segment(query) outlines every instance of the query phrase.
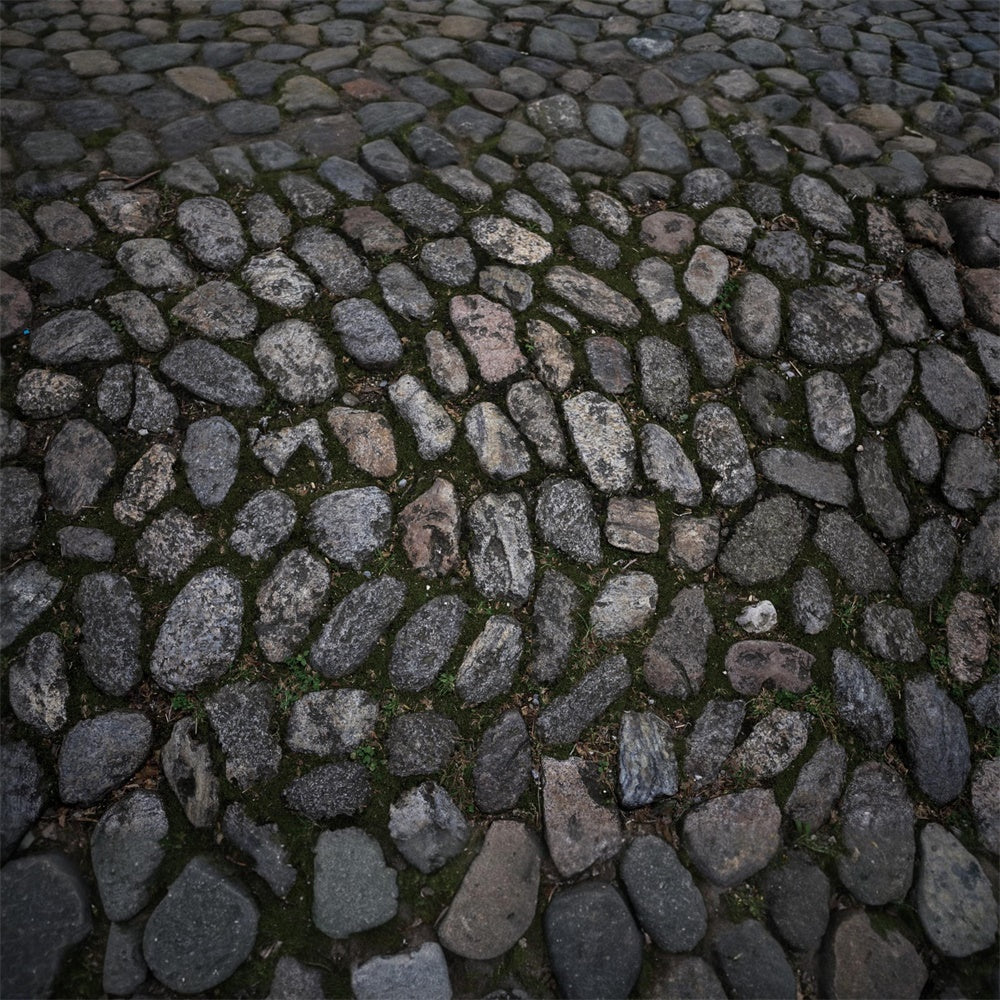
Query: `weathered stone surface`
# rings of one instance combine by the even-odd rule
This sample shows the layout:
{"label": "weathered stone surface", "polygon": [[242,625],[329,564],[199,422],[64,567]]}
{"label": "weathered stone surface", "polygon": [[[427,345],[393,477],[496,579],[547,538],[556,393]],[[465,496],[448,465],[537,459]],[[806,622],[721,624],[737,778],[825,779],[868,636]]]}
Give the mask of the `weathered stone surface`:
{"label": "weathered stone surface", "polygon": [[862,740],[869,749],[876,751],[883,750],[892,737],[894,729],[894,718],[890,702],[881,683],[856,656],[842,649],[833,651],[833,689],[837,713]]}
{"label": "weathered stone surface", "polygon": [[651,641],[643,653],[643,674],[647,684],[656,693],[665,696],[685,699],[699,692],[704,681],[709,638],[715,633],[714,623],[704,600],[704,589],[698,585],[682,589],[671,601],[668,614],[661,620]]}
{"label": "weathered stone surface", "polygon": [[361,584],[340,601],[310,649],[309,657],[310,665],[326,677],[335,678],[350,674],[364,663],[383,634],[402,609],[407,591],[406,584],[388,575]]}
{"label": "weathered stone surface", "polygon": [[798,554],[807,531],[807,516],[801,505],[785,494],[758,502],[745,518],[738,522],[718,558],[719,569],[738,584],[747,586],[782,577],[786,574]]}
{"label": "weathered stone surface", "polygon": [[533,833],[520,823],[496,820],[488,830],[482,848],[466,874],[438,931],[441,942],[448,950],[465,958],[480,960],[496,958],[510,949],[527,929],[535,915],[540,875],[540,849]]}
{"label": "weathered stone surface", "polygon": [[436,871],[461,852],[471,832],[460,811],[442,787],[434,782],[426,782],[406,792],[389,808],[389,832],[396,846],[409,863],[425,874]]}
{"label": "weathered stone surface", "polygon": [[961,710],[935,682],[931,675],[926,675],[907,681],[905,687],[905,713],[907,748],[917,783],[922,792],[938,804],[944,804],[957,798],[964,788],[971,766],[969,739]]}
{"label": "weathered stone surface", "polygon": [[777,707],[757,723],[749,735],[732,756],[732,761],[737,770],[742,770],[759,780],[772,778],[786,770],[806,746],[811,718],[807,713],[795,712]]}
{"label": "weathered stone surface", "polygon": [[245,255],[247,247],[239,221],[228,203],[218,198],[207,197],[187,199],[177,209],[177,223],[185,245],[201,262],[213,269],[228,272],[238,265]]}
{"label": "weathered stone surface", "polygon": [[882,659],[908,663],[917,661],[924,656],[926,649],[916,630],[912,612],[905,608],[898,608],[884,602],[877,602],[866,607],[863,614],[862,630],[866,644],[870,650]]}
{"label": "weathered stone surface", "polygon": [[665,722],[652,712],[642,713],[627,711],[622,716],[619,738],[619,778],[620,801],[623,808],[632,809],[648,805],[662,797],[676,794],[678,786],[678,772],[673,740],[673,733]]}
{"label": "weathered stone surface", "polygon": [[480,704],[507,692],[511,686],[523,652],[523,637],[521,627],[513,618],[503,615],[495,615],[488,619],[482,631],[470,645],[456,673],[455,690],[469,704]]}
{"label": "weathered stone surface", "polygon": [[979,680],[989,657],[990,644],[989,633],[988,602],[983,598],[962,590],[954,599],[946,621],[946,630],[949,670],[956,679],[963,683],[971,683]]}
{"label": "weathered stone surface", "polygon": [[59,756],[59,795],[64,803],[90,805],[100,800],[105,794],[121,785],[137,771],[148,755],[152,739],[152,726],[146,716],[134,711],[111,711],[79,722],[68,731],[63,741]]}
{"label": "weathered stone surface", "polygon": [[273,663],[280,662],[295,654],[305,640],[314,619],[322,607],[329,585],[329,571],[323,562],[304,549],[296,549],[284,555],[259,589],[256,599],[258,618],[254,628],[258,644],[266,659]]}
{"label": "weathered stone surface", "polygon": [[196,728],[195,720],[189,716],[180,719],[174,726],[170,736],[161,753],[163,771],[168,783],[180,802],[186,816],[193,826],[203,828],[213,825],[219,809],[219,785],[212,768],[211,757],[207,746],[195,740],[193,734]]}
{"label": "weathered stone surface", "polygon": [[412,566],[424,575],[448,575],[459,563],[459,509],[457,495],[451,482],[438,478],[427,491],[409,504],[400,512],[399,523],[403,533],[403,547]]}
{"label": "weathered stone surface", "polygon": [[307,516],[307,526],[312,540],[324,555],[341,565],[349,565],[358,569],[389,543],[392,521],[392,506],[388,495],[376,486],[331,492],[313,503]]}
{"label": "weathered stone surface", "polygon": [[418,454],[425,460],[432,461],[450,451],[456,432],[456,427],[451,417],[442,405],[430,394],[419,380],[410,375],[404,375],[389,386],[389,397],[398,413],[410,425],[416,438]]}
{"label": "weathered stone surface", "polygon": [[62,586],[62,581],[50,575],[41,563],[33,560],[11,568],[0,577],[0,602],[5,610],[0,622],[0,649],[7,647],[34,621],[50,607]]}
{"label": "weathered stone surface", "polygon": [[662,338],[654,337],[644,337],[636,344],[636,354],[640,376],[641,398],[644,406],[656,417],[668,419],[674,418],[688,408],[690,393],[689,366],[683,353],[672,343]]}
{"label": "weathered stone surface", "polygon": [[935,343],[919,353],[919,383],[922,394],[934,411],[952,427],[969,432],[977,430],[987,419],[988,405],[986,393],[979,378],[960,356]]}
{"label": "weathered stone surface", "polygon": [[327,822],[342,816],[351,816],[366,808],[372,794],[369,773],[363,765],[354,760],[320,765],[289,784],[283,792],[283,799],[290,808],[316,823]]}
{"label": "weathered stone surface", "polygon": [[695,416],[692,433],[698,452],[699,464],[706,468],[716,479],[711,488],[711,494],[720,503],[726,506],[735,506],[749,498],[756,486],[756,476],[745,439],[734,414],[730,408],[721,403],[711,402],[701,406]]}
{"label": "weathered stone surface", "polygon": [[224,686],[205,702],[206,711],[213,731],[226,759],[225,776],[243,791],[277,773],[282,754],[280,743],[270,731],[270,722],[274,707],[270,686],[265,682],[238,681]]}
{"label": "weathered stone surface", "polygon": [[75,596],[75,605],[83,620],[79,652],[88,676],[101,690],[113,695],[124,695],[137,684],[141,676],[140,647],[142,627],[142,609],[128,580],[123,576],[107,573],[89,574],[82,579]]}
{"label": "weathered stone surface", "polygon": [[750,919],[735,926],[722,927],[714,936],[712,946],[722,981],[734,995],[767,997],[784,1000],[792,1000],[797,994],[795,974],[778,943],[757,920]]}
{"label": "weathered stone surface", "polygon": [[529,471],[531,462],[527,448],[514,426],[499,407],[490,401],[476,404],[467,411],[464,422],[465,436],[476,455],[480,465],[487,474],[496,479],[503,481],[518,477]]}
{"label": "weathered stone surface", "polygon": [[270,326],[258,339],[254,348],[254,356],[264,376],[275,384],[278,394],[290,403],[308,405],[322,402],[331,397],[338,385],[333,353],[322,339],[316,326],[298,320],[286,320]]}
{"label": "weathered stone surface", "polygon": [[591,880],[557,891],[544,914],[545,939],[557,982],[563,995],[576,1000],[587,997],[623,998],[631,995],[642,966],[642,937],[618,889],[603,882]]}
{"label": "weathered stone surface", "polygon": [[764,885],[764,891],[770,917],[778,933],[788,946],[799,952],[813,952],[819,947],[827,928],[830,912],[830,883],[823,871],[800,854],[792,854],[787,863],[767,874]]}
{"label": "weathered stone surface", "polygon": [[335,690],[309,691],[293,704],[286,727],[285,742],[294,751],[325,756],[351,753],[364,743],[372,734],[378,714],[378,705],[369,695],[358,689],[339,688]]}
{"label": "weathered stone surface", "polygon": [[448,308],[452,324],[464,343],[475,359],[481,375],[486,382],[493,383],[500,382],[520,371],[528,362],[516,342],[514,317],[508,309],[479,294],[453,297]]}
{"label": "weathered stone surface", "polygon": [[761,640],[748,640],[732,644],[726,654],[725,669],[734,690],[744,695],[756,695],[764,683],[769,683],[780,689],[801,693],[808,689],[812,682],[810,672],[815,659],[811,654],[791,644]]}
{"label": "weathered stone surface", "polygon": [[[377,956],[355,967],[351,974],[351,987],[357,1000],[380,1000],[391,997],[419,996],[428,1000],[451,1000],[452,990],[445,954],[438,943],[429,941],[413,951],[390,956]],[[305,995],[300,988],[288,994],[289,1000],[305,1000]],[[322,997],[321,982],[317,982],[317,998]],[[276,996],[272,988],[271,997]]]}
{"label": "weathered stone surface", "polygon": [[600,280],[568,266],[558,265],[549,271],[545,279],[546,285],[573,308],[593,319],[618,330],[631,329],[639,323],[640,313],[634,304]]}
{"label": "weathered stone surface", "polygon": [[54,632],[44,632],[32,638],[18,657],[11,663],[8,676],[8,693],[12,710],[21,721],[43,732],[56,733],[66,724],[69,687],[62,644]]}
{"label": "weathered stone surface", "polygon": [[635,443],[624,413],[618,404],[594,392],[584,392],[563,402],[563,410],[574,445],[591,481],[600,491],[612,494],[625,493],[632,487],[635,477]]}
{"label": "weathered stone surface", "polygon": [[789,323],[788,348],[797,358],[815,365],[841,365],[850,364],[874,353],[881,345],[881,333],[867,307],[846,292],[836,288],[822,286],[811,288],[794,290],[789,297]]}
{"label": "weathered stone surface", "polygon": [[905,1000],[917,1000],[922,994],[928,975],[926,966],[918,951],[900,931],[894,928],[883,934],[873,926],[867,911],[853,910],[839,915],[827,940],[821,968],[823,987],[831,997],[856,997],[893,995]]}
{"label": "weathered stone surface", "polygon": [[0,973],[0,992],[9,997],[37,997],[51,995],[67,952],[88,937],[93,927],[89,893],[78,867],[63,852],[51,851],[14,859],[3,867],[0,877],[0,913],[5,929],[3,969]]}
{"label": "weathered stone surface", "polygon": [[895,588],[896,579],[887,557],[863,528],[846,513],[838,511],[820,513],[813,541],[820,550],[830,558],[838,572],[851,589],[865,597],[879,591],[889,591]]}
{"label": "weathered stone surface", "polygon": [[201,339],[195,339],[180,344],[173,348],[160,364],[161,372],[198,398],[225,406],[244,408],[257,406],[263,401],[264,393],[248,366],[216,345]]}
{"label": "weathered stone surface", "polygon": [[215,507],[223,502],[234,482],[238,471],[239,434],[230,422],[220,415],[196,421],[188,426],[181,455],[188,483],[199,502],[203,507]]}
{"label": "weathered stone surface", "polygon": [[16,851],[25,835],[38,818],[46,800],[42,774],[35,752],[23,741],[7,741],[0,748],[0,803],[2,807],[2,818],[0,822],[0,857],[5,861]]}
{"label": "weathered stone surface", "polygon": [[276,490],[266,490],[256,494],[235,514],[234,529],[229,539],[231,547],[239,554],[257,561],[290,536],[297,518],[293,502],[284,494]]}
{"label": "weathered stone surface", "polygon": [[781,815],[771,790],[752,789],[748,791],[723,795],[697,807],[687,814],[683,827],[684,844],[695,866],[702,875],[717,885],[726,887],[735,885],[764,868],[780,847],[779,831]]}
{"label": "weathered stone surface", "polygon": [[846,775],[846,751],[830,738],[826,738],[809,761],[803,766],[785,806],[786,813],[797,823],[803,824],[811,830],[816,830],[829,820],[833,805],[839,797]]}
{"label": "weathered stone surface", "polygon": [[590,611],[590,622],[595,636],[604,639],[620,638],[629,633],[643,627],[655,611],[658,595],[657,583],[648,573],[632,572],[619,574],[609,579],[595,599]]}
{"label": "weathered stone surface", "polygon": [[686,777],[694,781],[696,785],[707,783],[714,779],[734,747],[745,716],[746,707],[743,702],[714,699],[707,703],[688,738],[684,760],[684,769]]}
{"label": "weathered stone surface", "polygon": [[298,873],[288,860],[288,854],[276,823],[254,823],[240,803],[232,803],[227,809],[223,819],[222,827],[225,838],[253,859],[257,873],[265,880],[276,895],[285,899],[297,879]]}
{"label": "weathered stone surface", "polygon": [[579,562],[595,564],[601,560],[600,532],[591,497],[585,486],[576,479],[547,479],[539,490],[536,508],[536,522],[544,541]]}
{"label": "weathered stone surface", "polygon": [[468,556],[476,588],[488,598],[503,598],[520,605],[530,596],[534,583],[535,562],[525,503],[518,493],[505,494],[486,494],[471,504],[467,513],[467,522],[471,537]]}
{"label": "weathered stone surface", "polygon": [[594,863],[616,857],[623,845],[620,816],[613,803],[599,801],[610,792],[599,785],[596,765],[574,758],[562,761],[542,757],[543,801],[546,841],[554,864],[564,878],[580,873]]}
{"label": "weathered stone surface", "polygon": [[884,764],[869,762],[858,766],[849,780],[841,805],[841,839],[845,852],[837,858],[837,868],[841,881],[858,900],[867,905],[880,905],[903,898],[911,885],[915,852],[914,827],[914,811],[902,779]]}
{"label": "weathered stone surface", "polygon": [[63,425],[46,452],[44,469],[46,486],[50,502],[59,513],[74,516],[83,508],[92,504],[108,481],[115,467],[116,457],[114,448],[105,436],[87,420],[72,420]]}
{"label": "weathered stone surface", "polygon": [[347,451],[349,461],[358,468],[377,478],[390,478],[395,475],[397,467],[395,441],[390,424],[382,414],[342,407],[336,407],[327,412],[327,418],[337,438]]}
{"label": "weathered stone surface", "polygon": [[189,690],[206,681],[219,679],[234,662],[240,647],[243,612],[242,589],[238,581],[228,570],[212,568],[197,575],[188,582],[171,603],[159,632],[150,662],[150,672],[158,684],[170,691]]}
{"label": "weathered stone surface", "polygon": [[168,988],[184,993],[202,992],[224,982],[248,957],[256,940],[259,912],[253,898],[241,883],[220,872],[207,860],[199,857],[190,861],[168,889],[167,894],[150,916],[143,933],[143,955],[156,978]]}
{"label": "weathered stone surface", "polygon": [[587,673],[569,692],[554,699],[540,714],[536,723],[536,732],[543,743],[558,744],[574,743],[582,734],[585,728],[598,718],[612,702],[627,690],[631,683],[631,675],[623,655],[617,655],[605,659],[595,668]]}

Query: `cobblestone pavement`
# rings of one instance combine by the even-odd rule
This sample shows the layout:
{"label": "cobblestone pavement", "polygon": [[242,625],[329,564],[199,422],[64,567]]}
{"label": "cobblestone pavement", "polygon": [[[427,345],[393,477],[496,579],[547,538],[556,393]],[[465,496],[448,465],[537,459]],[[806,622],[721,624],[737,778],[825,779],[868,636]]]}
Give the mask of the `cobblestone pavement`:
{"label": "cobblestone pavement", "polygon": [[1000,507],[996,436],[1000,379],[1000,124],[996,0],[56,0],[5,0],[2,16],[2,424],[2,995],[296,997],[996,997],[1000,685],[997,661]]}

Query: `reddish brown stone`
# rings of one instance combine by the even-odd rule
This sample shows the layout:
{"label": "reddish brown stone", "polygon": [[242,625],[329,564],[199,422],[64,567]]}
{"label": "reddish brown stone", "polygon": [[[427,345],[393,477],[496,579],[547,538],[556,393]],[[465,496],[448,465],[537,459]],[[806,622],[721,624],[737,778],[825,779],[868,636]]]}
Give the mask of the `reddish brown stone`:
{"label": "reddish brown stone", "polygon": [[360,242],[366,253],[373,254],[391,253],[405,248],[407,244],[404,232],[381,213],[367,206],[355,206],[344,211],[340,227],[347,236]]}
{"label": "reddish brown stone", "polygon": [[953,239],[943,216],[922,200],[911,200],[903,207],[902,218],[905,233],[908,239],[914,242],[926,244],[947,252],[953,244]]}
{"label": "reddish brown stone", "polygon": [[963,591],[956,596],[946,622],[948,657],[950,671],[957,680],[963,683],[974,683],[981,677],[989,655],[989,606],[984,598]]}
{"label": "reddish brown stone", "polygon": [[440,478],[435,480],[430,488],[401,511],[399,521],[403,534],[403,547],[412,566],[423,574],[443,576],[454,570],[459,564],[459,524],[460,512],[456,492],[452,484]]}
{"label": "reddish brown stone", "polygon": [[992,331],[1000,331],[1000,273],[990,267],[966,270],[961,278],[967,313],[974,322]]}
{"label": "reddish brown stone", "polygon": [[377,478],[394,477],[397,467],[397,461],[394,438],[390,424],[381,414],[344,407],[335,407],[328,412],[328,420],[335,435],[348,452],[348,459],[353,465]]}
{"label": "reddish brown stone", "polygon": [[484,380],[492,383],[499,382],[518,372],[527,362],[516,342],[514,317],[508,309],[480,295],[469,295],[452,298],[450,305],[450,315],[453,326],[475,358]]}
{"label": "reddish brown stone", "polygon": [[21,334],[29,328],[32,315],[32,306],[30,297],[25,287],[21,282],[4,271],[0,271],[0,337],[6,337],[13,334]]}
{"label": "reddish brown stone", "polygon": [[771,682],[775,688],[801,693],[808,689],[812,682],[810,671],[816,657],[793,645],[779,642],[759,640],[749,640],[733,644],[728,650],[725,661],[726,672],[735,691],[745,695],[757,695],[765,682]]}
{"label": "reddish brown stone", "polygon": [[397,92],[389,85],[373,79],[363,77],[354,80],[350,80],[341,85],[343,92],[358,101],[367,102],[394,97]]}

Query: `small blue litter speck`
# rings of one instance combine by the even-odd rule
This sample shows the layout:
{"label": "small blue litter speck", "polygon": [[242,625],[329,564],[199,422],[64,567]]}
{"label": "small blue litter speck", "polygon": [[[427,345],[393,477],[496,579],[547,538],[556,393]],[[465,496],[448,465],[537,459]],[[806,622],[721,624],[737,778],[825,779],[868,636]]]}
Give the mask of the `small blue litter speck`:
{"label": "small blue litter speck", "polygon": [[30,330],[28,329],[24,329],[23,334],[24,336],[30,335]]}

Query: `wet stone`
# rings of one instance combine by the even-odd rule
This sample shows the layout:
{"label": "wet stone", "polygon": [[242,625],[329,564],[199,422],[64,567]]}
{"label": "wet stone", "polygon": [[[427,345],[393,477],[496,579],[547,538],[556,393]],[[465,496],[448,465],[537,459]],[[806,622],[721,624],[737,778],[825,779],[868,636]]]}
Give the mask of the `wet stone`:
{"label": "wet stone", "polygon": [[820,513],[813,541],[820,550],[830,558],[840,575],[852,590],[865,596],[875,592],[892,590],[895,585],[895,576],[885,554],[875,543],[868,533],[847,514],[839,511]]}
{"label": "wet stone", "polygon": [[553,699],[541,712],[536,723],[537,734],[543,743],[556,744],[570,744],[579,739],[586,727],[596,720],[614,700],[628,689],[631,683],[631,675],[623,656],[617,655],[603,660],[597,667],[590,671],[566,694]]}
{"label": "wet stone", "polygon": [[618,778],[621,806],[626,809],[642,808],[664,797],[676,794],[678,787],[678,770],[671,729],[660,717],[651,712],[628,712],[623,713],[619,733],[619,763]]}
{"label": "wet stone", "polygon": [[366,808],[372,794],[368,770],[361,764],[353,760],[322,765],[308,772],[288,785],[282,794],[283,799],[288,807],[316,823],[321,823],[342,816],[351,816]]}
{"label": "wet stone", "polygon": [[841,805],[841,839],[845,852],[837,859],[837,869],[841,881],[857,900],[867,905],[875,906],[903,899],[912,881],[915,851],[914,828],[914,811],[902,779],[885,765],[875,761],[859,765],[849,780]]}
{"label": "wet stone", "polygon": [[723,795],[697,807],[687,814],[683,827],[684,846],[701,875],[717,885],[727,887],[735,885],[764,868],[780,847],[779,830],[781,815],[770,790],[752,789],[748,791]]}
{"label": "wet stone", "polygon": [[645,424],[640,431],[640,451],[644,472],[658,490],[671,494],[677,503],[689,506],[698,506],[702,499],[702,486],[694,465],[684,452],[676,438],[659,425]]}
{"label": "wet stone", "polygon": [[66,733],[59,755],[59,796],[64,803],[90,805],[96,803],[112,790],[119,787],[138,770],[149,754],[152,741],[152,727],[148,719],[138,712],[118,711],[104,713],[78,723]]}
{"label": "wet stone", "polygon": [[483,402],[475,405],[467,411],[464,422],[465,436],[476,455],[482,469],[493,478],[503,481],[521,476],[529,471],[531,463],[527,448],[510,421],[495,403]]}
{"label": "wet stone", "polygon": [[550,479],[545,481],[539,491],[536,510],[536,522],[543,540],[577,561],[590,564],[597,564],[601,559],[600,543],[600,532],[591,497],[585,486],[576,479]]}
{"label": "wet stone", "polygon": [[376,487],[364,487],[355,489],[334,491],[314,502],[307,516],[307,527],[312,541],[327,557],[341,565],[351,565],[357,570],[388,544],[392,525],[392,507],[388,495]]}
{"label": "wet stone", "polygon": [[230,422],[220,415],[196,421],[189,425],[181,452],[188,484],[202,507],[216,507],[223,502],[235,480],[238,469],[239,447],[239,434]]}
{"label": "wet stone", "polygon": [[757,503],[747,516],[736,525],[718,560],[719,569],[740,585],[752,585],[784,576],[797,556],[806,535],[807,517],[800,504],[785,495],[780,495]]}
{"label": "wet stone", "polygon": [[244,339],[250,336],[256,327],[259,312],[253,302],[234,285],[227,281],[210,281],[201,285],[179,302],[171,311],[171,315],[182,321],[208,340]]}
{"label": "wet stone", "polygon": [[53,632],[44,632],[32,638],[21,653],[11,664],[8,676],[8,691],[11,707],[18,719],[44,733],[57,733],[66,723],[69,688],[64,654],[60,640]]}
{"label": "wet stone", "polygon": [[452,720],[436,712],[423,711],[407,713],[397,717],[391,722],[387,740],[389,772],[398,777],[441,773],[448,764],[459,738],[458,728]]}
{"label": "wet stone", "polygon": [[428,462],[439,458],[451,449],[456,432],[456,427],[451,417],[445,409],[427,390],[419,380],[410,375],[404,375],[389,386],[388,395],[396,410],[410,426],[416,438],[418,454]]}
{"label": "wet stone", "polygon": [[855,655],[838,648],[833,654],[833,691],[837,713],[860,738],[869,749],[876,751],[883,750],[892,737],[894,729],[894,718],[891,706],[882,684]]}
{"label": "wet stone", "polygon": [[765,996],[781,1000],[792,1000],[797,995],[796,976],[780,946],[759,921],[751,919],[734,926],[726,926],[714,935],[712,946],[722,981],[735,996]]}
{"label": "wet stone", "polygon": [[659,623],[651,641],[643,653],[643,674],[647,684],[656,694],[685,699],[699,692],[704,681],[709,639],[715,634],[714,622],[704,600],[704,588],[693,586],[682,590],[672,599],[668,613]]}
{"label": "wet stone", "polygon": [[143,934],[143,954],[154,976],[169,989],[185,993],[201,992],[224,982],[248,957],[256,940],[259,912],[253,898],[241,883],[221,873],[206,859],[197,857],[187,864],[149,918]]}
{"label": "wet stone", "polygon": [[987,396],[980,380],[961,357],[939,345],[930,345],[919,354],[919,381],[921,392],[934,411],[951,426],[961,430],[972,432],[979,428],[986,420],[988,407]]}
{"label": "wet stone", "polygon": [[616,639],[642,628],[654,614],[658,595],[657,583],[649,574],[640,572],[628,572],[611,577],[598,594],[590,610],[589,618],[594,635],[602,639]]}
{"label": "wet stone", "polygon": [[208,746],[195,740],[193,735],[196,728],[195,720],[189,716],[182,718],[174,725],[170,737],[163,747],[161,757],[164,776],[180,803],[189,822],[195,827],[202,828],[213,826],[219,809],[219,783],[213,771]]}
{"label": "wet stone", "polygon": [[243,409],[260,405],[265,395],[248,366],[216,345],[200,339],[185,341],[173,348],[160,364],[161,372],[198,398],[225,406]]}
{"label": "wet stone", "polygon": [[885,660],[910,663],[921,659],[927,651],[916,630],[912,612],[908,609],[895,607],[883,602],[867,605],[864,611],[862,631],[867,646],[875,654]]}
{"label": "wet stone", "polygon": [[93,928],[89,892],[78,868],[67,856],[56,850],[15,859],[4,866],[0,879],[0,912],[5,928],[5,960],[0,980],[0,988],[5,996],[50,996],[68,951],[89,936]]}
{"label": "wet stone", "polygon": [[169,831],[167,816],[159,797],[151,792],[140,790],[131,793],[111,806],[96,825],[90,841],[91,859],[104,913],[109,920],[118,922],[132,919],[149,901],[152,894],[152,882],[165,855],[163,840]]}
{"label": "wet stone", "polygon": [[969,775],[971,765],[968,735],[961,710],[935,682],[931,675],[926,674],[905,683],[906,744],[916,781],[922,792],[939,805],[953,800],[961,794]]}
{"label": "wet stone", "polygon": [[840,795],[846,775],[846,752],[830,738],[825,738],[812,757],[801,769],[792,791],[785,805],[785,811],[794,822],[804,824],[811,830],[819,829],[830,818],[832,807]]}
{"label": "wet stone", "polygon": [[542,763],[544,825],[549,853],[560,874],[565,878],[584,871],[593,864],[616,857],[623,846],[620,815],[614,805],[597,801],[601,793],[591,790],[599,787],[596,765],[574,758],[563,761],[543,756]]}
{"label": "wet stone", "polygon": [[756,477],[744,437],[735,416],[729,408],[722,404],[713,402],[702,405],[695,416],[692,435],[698,451],[699,463],[717,477],[710,491],[717,501],[727,506],[736,506],[750,497],[756,487]]}
{"label": "wet stone", "polygon": [[366,581],[354,589],[338,604],[310,649],[309,660],[311,666],[326,677],[335,678],[349,675],[364,663],[382,636],[401,611],[406,595],[406,585],[389,576]]}
{"label": "wet stone", "polygon": [[130,584],[125,577],[108,573],[98,573],[83,577],[77,590],[74,603],[82,619],[79,653],[88,676],[105,694],[124,695],[138,683],[143,671],[139,655],[142,615],[140,605]]}

